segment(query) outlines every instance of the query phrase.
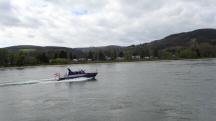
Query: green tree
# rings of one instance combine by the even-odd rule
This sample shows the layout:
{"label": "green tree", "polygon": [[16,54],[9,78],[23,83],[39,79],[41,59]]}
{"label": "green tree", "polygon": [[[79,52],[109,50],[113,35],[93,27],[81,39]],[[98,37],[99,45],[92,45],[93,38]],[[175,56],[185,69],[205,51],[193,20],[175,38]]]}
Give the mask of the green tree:
{"label": "green tree", "polygon": [[8,62],[8,51],[5,49],[1,49],[0,47],[0,66],[7,66]]}
{"label": "green tree", "polygon": [[192,38],[194,39],[191,39],[191,47],[194,52],[195,52],[198,57],[202,56],[200,54],[200,50],[198,49],[199,45],[199,43],[198,43],[196,38]]}
{"label": "green tree", "polygon": [[116,50],[112,50],[111,55],[111,57],[114,61],[117,57],[117,51]]}
{"label": "green tree", "polygon": [[103,52],[101,51],[99,51],[99,55],[97,56],[99,56],[99,60],[105,60],[105,56]]}
{"label": "green tree", "polygon": [[24,61],[24,65],[33,65],[37,64],[37,59],[35,57],[29,56],[25,56]]}
{"label": "green tree", "polygon": [[118,56],[120,57],[124,57],[124,53],[121,51]]}
{"label": "green tree", "polygon": [[70,52],[69,57],[72,61],[74,58],[72,57],[74,57],[72,52],[71,54]]}
{"label": "green tree", "polygon": [[197,58],[196,52],[194,51],[190,48],[186,48],[186,49],[181,50],[179,54],[180,57],[183,58]]}
{"label": "green tree", "polygon": [[46,57],[46,53],[42,52],[44,53],[38,53],[40,54],[36,57],[39,62],[42,63],[49,63],[49,60],[47,56]]}
{"label": "green tree", "polygon": [[162,50],[164,51],[161,51],[159,55],[160,55],[160,58],[165,59],[172,59],[172,53],[166,50]]}
{"label": "green tree", "polygon": [[58,53],[55,52],[54,57],[54,59],[59,58]]}
{"label": "green tree", "polygon": [[66,52],[62,50],[63,51],[60,51],[59,57],[62,58],[67,58],[67,52]]}
{"label": "green tree", "polygon": [[25,57],[25,53],[21,51],[17,54],[16,59],[16,65],[21,66],[22,66],[26,63],[24,63]]}
{"label": "green tree", "polygon": [[149,57],[150,56],[149,49],[145,47],[145,49],[144,47],[141,51],[141,56],[142,58],[147,57]]}
{"label": "green tree", "polygon": [[70,60],[69,59],[61,58],[57,58],[52,60],[52,64],[69,64],[70,62]]}
{"label": "green tree", "polygon": [[204,43],[200,44],[200,45],[198,49],[200,53],[201,57],[215,57],[216,55],[216,50],[215,46],[213,46],[207,43]]}
{"label": "green tree", "polygon": [[15,54],[10,54],[9,57],[9,64],[12,66],[16,65],[16,59]]}
{"label": "green tree", "polygon": [[126,52],[125,50],[124,58],[127,60],[131,60],[132,58],[132,52],[127,50]]}
{"label": "green tree", "polygon": [[90,51],[88,53],[88,57],[87,55],[88,59],[93,59],[94,57],[93,53],[94,52]]}

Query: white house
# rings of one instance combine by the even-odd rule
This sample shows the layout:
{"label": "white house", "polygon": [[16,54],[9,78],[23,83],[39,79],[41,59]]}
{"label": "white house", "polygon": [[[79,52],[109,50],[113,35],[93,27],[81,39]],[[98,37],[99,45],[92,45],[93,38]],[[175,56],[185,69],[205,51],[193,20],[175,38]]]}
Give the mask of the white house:
{"label": "white house", "polygon": [[73,62],[78,62],[78,59],[73,59]]}
{"label": "white house", "polygon": [[140,60],[142,58],[138,55],[136,56],[132,56],[132,59],[135,60]]}
{"label": "white house", "polygon": [[116,59],[117,61],[121,61],[124,60],[124,57],[117,57]]}
{"label": "white house", "polygon": [[107,60],[111,60],[112,58],[108,56],[106,56],[105,59]]}

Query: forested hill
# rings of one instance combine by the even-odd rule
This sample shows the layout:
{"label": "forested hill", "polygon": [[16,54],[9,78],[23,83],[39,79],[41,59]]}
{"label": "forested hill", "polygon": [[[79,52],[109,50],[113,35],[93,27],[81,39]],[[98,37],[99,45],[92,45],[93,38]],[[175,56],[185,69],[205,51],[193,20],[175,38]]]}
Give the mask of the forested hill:
{"label": "forested hill", "polygon": [[113,50],[113,49],[116,50],[121,50],[126,47],[121,46],[111,45],[107,46],[95,47],[91,47],[75,48],[60,47],[56,46],[41,46],[25,45],[20,45],[18,46],[12,46],[4,48],[12,52],[19,52],[21,50],[28,50],[32,51],[30,50],[34,51],[32,50],[41,51],[57,51],[61,50],[68,51],[72,51],[70,52],[74,51],[78,52],[78,51],[82,52],[86,52],[98,50],[104,51]]}
{"label": "forested hill", "polygon": [[160,40],[156,40],[149,43],[139,44],[141,45],[134,45],[126,48],[130,51],[133,53],[131,54],[140,55],[143,57],[148,56],[156,57],[160,59],[173,59],[192,58],[201,58],[212,57],[216,57],[216,29],[199,29],[193,31],[180,33],[171,35],[164,38]]}
{"label": "forested hill", "polygon": [[127,47],[113,45],[100,47],[73,48],[62,47],[48,46],[43,47],[41,46],[26,45],[14,46],[3,48],[0,49],[0,66],[5,66],[28,65],[40,64],[55,63],[71,63],[75,59],[85,61],[89,60],[94,61],[116,61],[119,57],[123,60],[133,60],[133,56],[137,56],[140,59],[172,59],[195,58],[216,57],[216,29],[201,29],[193,31],[174,34],[166,37],[160,40],[156,40],[149,43],[143,43],[145,44],[127,46]]}
{"label": "forested hill", "polygon": [[[216,45],[216,29],[201,29],[197,30],[189,32],[185,32],[171,35],[164,38],[160,40],[156,40],[149,43],[140,44],[144,46],[148,45],[149,46],[156,47],[159,49],[163,49],[179,47],[188,47],[190,46],[192,41],[196,41],[198,43],[207,43],[211,45]],[[31,50],[60,50],[75,51],[73,50],[85,52],[99,50],[105,51],[114,49],[116,50],[120,50],[125,49],[132,46],[130,46],[126,47],[114,45],[97,47],[91,47],[75,48],[71,48],[52,46],[47,46],[43,47],[41,46],[26,45],[22,45],[18,46],[14,46],[8,47],[5,48],[11,51],[16,51],[28,49]],[[132,45],[135,46],[141,46],[139,45]]]}
{"label": "forested hill", "polygon": [[201,29],[193,31],[189,32],[186,32],[175,34],[168,36],[163,39],[151,42],[150,44],[159,48],[162,49],[174,47],[186,47],[190,46],[192,41],[196,41],[198,43],[208,43],[212,45],[215,45],[216,43],[216,29]]}

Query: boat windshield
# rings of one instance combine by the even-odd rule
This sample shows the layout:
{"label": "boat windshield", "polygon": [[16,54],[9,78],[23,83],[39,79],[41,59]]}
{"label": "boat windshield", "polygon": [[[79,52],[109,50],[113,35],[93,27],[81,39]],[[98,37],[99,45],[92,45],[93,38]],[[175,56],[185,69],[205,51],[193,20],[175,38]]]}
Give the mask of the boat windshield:
{"label": "boat windshield", "polygon": [[69,67],[68,70],[68,75],[83,74],[85,74],[85,71],[84,70],[76,71],[71,71]]}

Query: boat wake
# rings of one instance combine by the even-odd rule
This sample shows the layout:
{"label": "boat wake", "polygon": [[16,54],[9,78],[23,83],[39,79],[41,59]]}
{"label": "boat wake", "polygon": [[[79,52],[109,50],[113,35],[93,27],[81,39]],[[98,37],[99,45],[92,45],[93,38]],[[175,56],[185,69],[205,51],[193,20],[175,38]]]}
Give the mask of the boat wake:
{"label": "boat wake", "polygon": [[58,81],[57,80],[47,81],[42,82],[43,84],[50,83],[60,83],[73,82],[82,82],[92,80],[92,78],[82,77],[79,78],[69,79]]}
{"label": "boat wake", "polygon": [[59,83],[74,82],[82,82],[92,80],[91,78],[82,77],[80,78],[70,79],[66,80],[58,81],[57,80],[53,78],[49,79],[34,80],[27,81],[17,82],[12,82],[0,83],[0,87],[11,86],[27,85],[36,84],[44,84],[55,83]]}

